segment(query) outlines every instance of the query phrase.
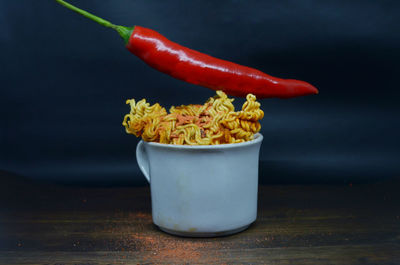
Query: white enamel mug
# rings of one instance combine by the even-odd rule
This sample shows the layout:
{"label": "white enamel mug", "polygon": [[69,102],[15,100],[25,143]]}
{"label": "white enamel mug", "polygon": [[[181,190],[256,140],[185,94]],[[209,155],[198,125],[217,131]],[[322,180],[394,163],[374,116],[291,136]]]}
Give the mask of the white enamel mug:
{"label": "white enamel mug", "polygon": [[257,201],[259,152],[263,136],[257,132],[253,140],[241,143],[216,145],[198,146],[164,144],[140,141],[137,146],[136,155],[138,164],[142,172],[150,184],[153,222],[162,230],[168,233],[183,236],[203,237],[225,235],[236,233],[245,229],[256,220],[257,212]]}

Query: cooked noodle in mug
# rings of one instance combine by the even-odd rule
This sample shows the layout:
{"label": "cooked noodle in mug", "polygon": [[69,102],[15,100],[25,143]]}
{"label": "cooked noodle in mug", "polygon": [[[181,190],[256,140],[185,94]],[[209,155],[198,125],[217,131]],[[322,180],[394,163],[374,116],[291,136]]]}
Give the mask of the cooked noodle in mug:
{"label": "cooked noodle in mug", "polygon": [[252,140],[254,136],[261,128],[259,121],[263,118],[264,114],[260,107],[260,103],[256,101],[256,97],[252,94],[248,94],[241,110],[236,112],[232,103],[233,99],[228,98],[226,94],[221,91],[216,91],[217,95],[208,99],[203,105],[194,105],[194,104],[171,107],[168,114],[166,109],[158,104],[151,105],[144,99],[137,102],[133,99],[127,100],[127,104],[130,104],[131,112],[125,115],[123,122],[127,133],[140,137],[145,141],[180,145],[210,145],[234,143],[238,143]]}

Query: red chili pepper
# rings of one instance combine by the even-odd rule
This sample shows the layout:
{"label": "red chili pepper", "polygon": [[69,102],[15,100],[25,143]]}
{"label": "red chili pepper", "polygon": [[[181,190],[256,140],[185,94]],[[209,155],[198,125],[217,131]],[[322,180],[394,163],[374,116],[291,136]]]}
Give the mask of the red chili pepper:
{"label": "red chili pepper", "polygon": [[256,69],[244,66],[210,56],[180,45],[169,40],[160,34],[153,30],[138,26],[132,27],[126,27],[113,24],[76,7],[61,0],[56,0],[57,2],[74,11],[97,22],[101,25],[115,29],[125,41],[127,49],[137,56],[150,66],[175,78],[194,84],[206,87],[215,90],[222,90],[228,95],[244,97],[249,93],[255,94],[258,98],[269,98],[273,97],[286,98],[301,96],[312,94],[318,94],[318,90],[313,86],[306,82],[298,80],[275,78]]}

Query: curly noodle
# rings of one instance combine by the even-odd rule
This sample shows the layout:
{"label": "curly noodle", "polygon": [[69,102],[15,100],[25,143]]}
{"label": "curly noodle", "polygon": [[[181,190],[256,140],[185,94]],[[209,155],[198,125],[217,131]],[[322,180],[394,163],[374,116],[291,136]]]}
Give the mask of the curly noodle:
{"label": "curly noodle", "polygon": [[263,118],[264,114],[260,107],[260,103],[256,101],[256,97],[252,94],[248,94],[244,103],[241,111],[236,112],[232,103],[233,99],[228,98],[226,94],[221,91],[216,91],[217,95],[210,98],[204,105],[183,105],[175,107],[171,107],[169,113],[157,103],[152,106],[143,99],[137,102],[133,99],[127,100],[126,104],[130,104],[131,112],[126,114],[122,123],[128,134],[133,134],[138,137],[142,137],[143,141],[183,145],[211,145],[243,142],[252,140],[254,136],[261,128],[259,121]]}

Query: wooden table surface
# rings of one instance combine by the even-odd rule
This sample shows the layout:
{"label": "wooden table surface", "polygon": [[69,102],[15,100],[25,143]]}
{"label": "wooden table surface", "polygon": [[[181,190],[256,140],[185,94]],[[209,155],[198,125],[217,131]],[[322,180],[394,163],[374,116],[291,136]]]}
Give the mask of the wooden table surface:
{"label": "wooden table surface", "polygon": [[261,186],[259,192],[259,209],[257,221],[246,231],[232,236],[213,238],[182,238],[169,235],[158,230],[152,223],[151,215],[149,187],[98,188],[85,188],[38,184],[25,179],[0,173],[0,264],[184,264],[391,264],[400,264],[400,198],[399,194],[400,182],[394,180],[378,183],[358,185],[325,186],[321,185],[301,186]]}

